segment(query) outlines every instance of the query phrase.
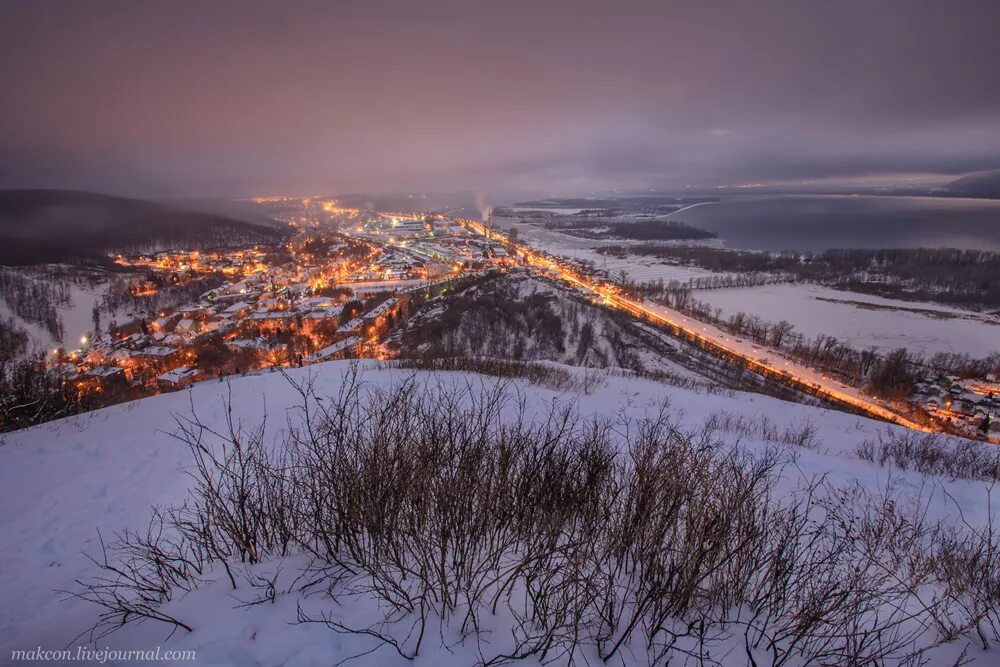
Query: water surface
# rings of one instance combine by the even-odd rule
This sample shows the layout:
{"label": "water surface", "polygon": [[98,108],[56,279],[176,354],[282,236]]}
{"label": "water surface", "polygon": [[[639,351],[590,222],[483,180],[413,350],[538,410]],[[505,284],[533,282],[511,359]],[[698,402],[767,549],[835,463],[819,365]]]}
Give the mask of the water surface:
{"label": "water surface", "polygon": [[796,249],[817,251],[832,248],[939,247],[952,247],[1000,251],[1000,200],[923,197],[857,196],[749,196],[730,196],[718,203],[700,205],[669,215],[671,219],[679,220],[716,232],[729,247],[768,250]]}

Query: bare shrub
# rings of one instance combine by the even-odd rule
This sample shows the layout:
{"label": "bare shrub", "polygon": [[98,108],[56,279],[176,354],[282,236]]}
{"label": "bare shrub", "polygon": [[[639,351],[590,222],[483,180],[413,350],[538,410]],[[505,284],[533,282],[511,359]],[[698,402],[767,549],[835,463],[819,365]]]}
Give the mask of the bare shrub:
{"label": "bare shrub", "polygon": [[[687,432],[675,422],[668,404],[646,419],[582,419],[570,404],[531,406],[510,382],[410,376],[390,386],[366,385],[357,371],[345,377],[337,396],[318,397],[308,382],[296,386],[302,400],[283,440],[265,446],[265,429],[232,422],[215,432],[192,417],[179,431],[194,455],[194,485],[188,502],[168,515],[180,549],[194,550],[202,563],[223,567],[236,588],[231,566],[302,554],[309,558],[296,579],[299,623],[318,623],[336,632],[362,635],[408,659],[418,656],[430,637],[449,627],[477,648],[482,665],[526,659],[570,664],[596,654],[604,662],[640,654],[640,661],[662,666],[677,658],[719,665],[719,647],[743,644],[747,664],[916,664],[930,646],[974,633],[985,643],[996,639],[999,543],[991,528],[944,526],[927,521],[921,505],[901,505],[890,494],[834,487],[820,478],[793,493],[776,491],[788,453],[777,447],[750,451],[727,443],[721,432],[815,447],[812,425],[789,428],[719,413],[699,431]],[[157,575],[144,613],[154,619],[165,588],[195,586],[201,572],[177,579]],[[374,624],[358,624],[344,610],[358,599],[376,600],[381,615]],[[264,603],[280,596],[273,577],[247,579]],[[484,631],[497,614],[512,620],[509,636]],[[147,590],[134,576],[123,584],[130,595]],[[493,368],[520,378],[523,368]],[[124,602],[111,602],[122,624]]]}
{"label": "bare shrub", "polygon": [[[988,648],[990,641],[1000,641],[1000,534],[996,531],[992,518],[982,527],[970,525],[963,517],[960,526],[941,527],[939,534],[927,550],[926,557],[931,562],[937,583],[941,590],[940,596],[948,601],[935,616],[934,620],[942,634],[947,637],[957,637],[970,628],[974,629],[984,649]],[[987,493],[987,506],[990,506],[991,491]]]}
{"label": "bare shrub", "polygon": [[101,558],[88,557],[101,573],[85,580],[77,580],[78,589],[74,591],[63,591],[71,597],[97,604],[104,609],[95,625],[85,634],[95,641],[128,623],[151,620],[165,623],[171,627],[171,636],[178,628],[192,632],[192,628],[179,619],[163,612],[159,607],[179,592],[189,591],[196,587],[204,572],[205,562],[204,554],[175,530],[171,520],[156,510],[144,534],[123,530],[111,544],[106,544],[100,534]]}
{"label": "bare shrub", "polygon": [[1000,449],[969,440],[939,436],[934,434],[909,431],[894,430],[879,434],[877,441],[865,440],[857,449],[858,456],[864,460],[883,466],[890,465],[904,471],[912,469],[926,475],[938,475],[952,478],[973,479],[989,481],[1000,481]]}
{"label": "bare shrub", "polygon": [[537,385],[556,390],[568,390],[590,393],[595,390],[601,381],[602,373],[594,369],[586,369],[577,374],[555,365],[542,362],[526,362],[487,357],[416,357],[402,359],[391,363],[396,367],[415,370],[469,372],[489,376],[508,379],[523,379]]}
{"label": "bare shrub", "polygon": [[792,445],[809,449],[817,449],[820,445],[816,427],[811,421],[807,420],[799,424],[791,424],[781,427],[765,414],[759,414],[752,416],[737,414],[723,410],[717,410],[710,415],[706,422],[706,428],[713,431],[719,431],[739,437],[758,439],[769,442]]}

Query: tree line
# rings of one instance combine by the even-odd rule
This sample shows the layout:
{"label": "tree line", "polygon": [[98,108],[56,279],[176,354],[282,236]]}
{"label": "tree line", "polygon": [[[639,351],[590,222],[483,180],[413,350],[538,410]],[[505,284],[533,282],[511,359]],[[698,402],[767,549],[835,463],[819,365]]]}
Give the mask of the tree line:
{"label": "tree line", "polygon": [[54,339],[61,340],[63,336],[63,326],[62,321],[56,309],[57,305],[67,305],[70,301],[70,287],[68,281],[55,279],[38,280],[13,269],[0,269],[0,295],[13,313],[24,321],[38,325],[52,335]]}
{"label": "tree line", "polygon": [[986,251],[945,248],[833,249],[820,252],[782,252],[776,253],[733,250],[694,246],[671,247],[652,244],[613,246],[601,249],[603,253],[618,256],[630,254],[671,259],[719,273],[766,274],[783,276],[787,280],[801,280],[866,293],[911,300],[928,300],[969,306],[1000,307],[1000,253]]}

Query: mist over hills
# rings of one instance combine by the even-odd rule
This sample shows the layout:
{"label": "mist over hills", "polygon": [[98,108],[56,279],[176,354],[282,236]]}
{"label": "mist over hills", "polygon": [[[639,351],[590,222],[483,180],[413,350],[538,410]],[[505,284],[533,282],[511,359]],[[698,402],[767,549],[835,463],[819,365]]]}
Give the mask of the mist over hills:
{"label": "mist over hills", "polygon": [[237,217],[232,213],[226,215],[167,204],[82,191],[42,189],[32,190],[0,190],[0,264],[15,265],[76,261],[104,261],[109,251],[147,251],[177,248],[201,248],[272,242],[281,238],[286,233],[277,225],[260,224],[259,214],[251,221]]}

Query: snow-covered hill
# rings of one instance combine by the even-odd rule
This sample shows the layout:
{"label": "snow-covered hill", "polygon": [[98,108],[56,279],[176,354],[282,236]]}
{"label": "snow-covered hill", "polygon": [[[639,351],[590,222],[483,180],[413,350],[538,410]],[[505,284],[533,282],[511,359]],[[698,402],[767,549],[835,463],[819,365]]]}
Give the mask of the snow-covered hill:
{"label": "snow-covered hill", "polygon": [[405,323],[402,330],[393,336],[393,341],[407,354],[436,357],[481,356],[526,361],[554,361],[576,366],[659,371],[683,377],[695,377],[693,373],[678,362],[683,356],[676,345],[662,344],[656,349],[646,341],[640,341],[635,320],[627,315],[599,309],[583,298],[550,281],[528,272],[487,277],[458,293],[439,297]]}
{"label": "snow-covered hill", "polygon": [[796,391],[731,365],[626,314],[591,303],[590,297],[568,289],[564,284],[536,273],[515,272],[484,277],[463,290],[434,298],[405,322],[390,338],[389,344],[405,357],[427,358],[484,357],[522,361],[546,361],[591,368],[624,369],[669,380],[681,385],[717,386],[755,391],[799,402],[814,402]]}
{"label": "snow-covered hill", "polygon": [[[301,397],[295,386],[310,381],[317,397],[336,397],[355,368],[350,362],[330,362],[281,374],[277,372],[196,384],[191,389],[116,406],[7,435],[0,447],[0,530],[0,654],[6,661],[12,650],[59,649],[83,642],[76,637],[97,622],[98,607],[53,591],[80,590],[75,581],[93,576],[96,568],[82,554],[100,557],[99,531],[107,542],[121,529],[146,531],[153,507],[180,506],[193,483],[191,451],[177,437],[178,423],[196,414],[203,426],[225,432],[228,418],[255,426],[267,415],[262,441],[269,447],[302,426]],[[945,520],[980,530],[1000,506],[1000,498],[989,499],[987,481],[924,475],[864,461],[857,455],[860,444],[901,433],[901,429],[850,415],[756,395],[681,388],[616,372],[597,372],[558,366],[558,374],[586,378],[574,389],[558,389],[515,379],[508,390],[526,406],[527,419],[541,419],[553,404],[569,406],[581,417],[607,419],[610,425],[662,415],[663,407],[679,429],[710,433],[755,456],[770,448],[791,463],[782,467],[776,491],[790,496],[821,476],[834,489],[856,489],[844,498],[879,497],[888,492],[903,515],[913,506],[929,521]],[[193,629],[174,632],[161,622],[130,623],[96,643],[114,649],[195,649],[198,665],[331,665],[358,654],[353,664],[414,664],[370,636],[340,633],[318,623],[297,623],[297,607],[321,604],[320,587],[302,594],[294,577],[307,558],[293,554],[248,567],[235,563],[236,591],[218,567],[192,592],[177,591],[162,609]],[[477,641],[459,634],[460,619],[442,628],[432,624],[415,662],[420,665],[473,664],[489,655],[490,642],[509,637],[511,617],[502,611],[488,617]],[[357,365],[364,388],[389,390],[410,378],[429,396],[441,391],[472,401],[502,380],[477,374],[416,372],[369,361]],[[967,648],[966,658],[979,665],[996,664],[1000,657],[996,645],[984,651],[978,637],[966,633],[930,653],[933,664],[950,664]],[[383,613],[371,595],[360,595],[339,611],[357,626],[375,622]],[[747,664],[742,636],[714,645],[711,658],[726,664]],[[635,645],[613,657],[612,664],[647,664],[648,657]],[[273,600],[247,606],[262,590],[249,584],[277,577]],[[583,647],[577,658],[600,663],[592,647]],[[925,644],[938,638],[932,629],[918,639]],[[758,664],[770,664],[766,650],[757,654]]]}

